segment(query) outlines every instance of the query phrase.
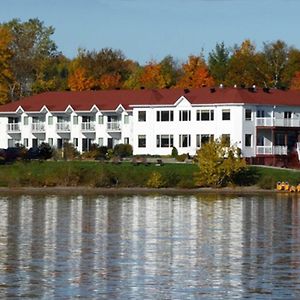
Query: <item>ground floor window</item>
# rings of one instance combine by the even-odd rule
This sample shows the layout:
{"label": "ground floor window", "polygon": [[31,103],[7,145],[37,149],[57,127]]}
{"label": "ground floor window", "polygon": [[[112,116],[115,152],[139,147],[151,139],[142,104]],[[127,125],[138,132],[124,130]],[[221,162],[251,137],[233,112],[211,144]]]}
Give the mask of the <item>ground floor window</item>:
{"label": "ground floor window", "polygon": [[51,146],[52,148],[53,144],[53,138],[48,138],[48,142],[49,146]]}
{"label": "ground floor window", "polygon": [[138,135],[138,147],[141,148],[145,148],[146,146],[146,135]]}
{"label": "ground floor window", "polygon": [[73,145],[74,147],[78,147],[78,138],[73,138]]}
{"label": "ground floor window", "polygon": [[209,142],[214,140],[214,135],[212,134],[197,134],[196,137],[196,146],[199,147],[200,147],[205,144]]}
{"label": "ground floor window", "polygon": [[129,144],[129,137],[124,137],[124,144]]}
{"label": "ground floor window", "polygon": [[185,134],[181,135],[179,135],[179,147],[190,147],[191,143],[191,135]]}
{"label": "ground floor window", "polygon": [[160,147],[173,147],[173,135],[157,135],[157,145],[158,149]]}
{"label": "ground floor window", "polygon": [[252,145],[252,135],[250,134],[245,134],[245,146],[247,147],[251,147]]}
{"label": "ground floor window", "polygon": [[29,143],[28,138],[24,138],[23,141],[23,143],[24,147],[28,147],[29,145]]}
{"label": "ground floor window", "polygon": [[104,144],[104,139],[102,138],[98,138],[98,144],[101,148]]}

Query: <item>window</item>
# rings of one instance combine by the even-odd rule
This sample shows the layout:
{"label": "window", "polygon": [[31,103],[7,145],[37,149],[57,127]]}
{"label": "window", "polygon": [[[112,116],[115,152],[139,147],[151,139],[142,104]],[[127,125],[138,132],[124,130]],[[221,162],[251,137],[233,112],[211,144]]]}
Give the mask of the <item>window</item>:
{"label": "window", "polygon": [[214,110],[197,110],[196,119],[198,121],[213,121],[214,119]]}
{"label": "window", "polygon": [[104,124],[104,116],[103,115],[99,115],[98,118],[98,124]]}
{"label": "window", "polygon": [[29,117],[28,116],[24,116],[23,121],[24,125],[28,125],[29,123]]}
{"label": "window", "polygon": [[199,147],[200,147],[205,144],[209,142],[214,140],[214,135],[212,134],[201,134],[203,135],[197,134],[196,137],[196,146]]}
{"label": "window", "polygon": [[53,116],[48,116],[48,125],[53,125]]}
{"label": "window", "polygon": [[173,121],[174,119],[174,112],[172,111],[157,111],[157,119],[158,123],[160,121],[164,122]]}
{"label": "window", "polygon": [[8,139],[8,148],[14,147],[15,146],[15,142],[14,139]]}
{"label": "window", "polygon": [[138,121],[141,122],[145,122],[146,120],[146,111],[138,111]]}
{"label": "window", "polygon": [[226,146],[229,147],[230,145],[230,134],[222,134],[221,138],[221,142]]}
{"label": "window", "polygon": [[146,146],[146,135],[138,135],[138,147],[141,148],[145,148]]}
{"label": "window", "polygon": [[245,112],[245,120],[251,121],[252,119],[252,110],[250,109],[246,109]]}
{"label": "window", "polygon": [[283,133],[276,133],[275,136],[275,145],[285,146],[285,134]]}
{"label": "window", "polygon": [[163,147],[173,147],[173,135],[157,135],[157,146],[158,148]]}
{"label": "window", "polygon": [[73,138],[73,145],[74,147],[78,147],[78,138]]}
{"label": "window", "polygon": [[129,115],[124,115],[124,124],[129,124]]}
{"label": "window", "polygon": [[187,134],[182,134],[184,135],[179,135],[179,147],[190,147],[191,143],[191,136]]}
{"label": "window", "polygon": [[51,146],[52,148],[53,144],[53,138],[48,138],[48,142],[49,146]]}
{"label": "window", "polygon": [[284,114],[284,118],[287,119],[291,119],[292,117],[292,112],[289,111],[285,111]]}
{"label": "window", "polygon": [[180,110],[179,113],[179,121],[190,121],[191,119],[191,111],[189,110]]}
{"label": "window", "polygon": [[102,138],[98,138],[98,144],[100,147],[104,145],[104,139]]}
{"label": "window", "polygon": [[23,141],[23,143],[24,147],[28,147],[29,143],[29,142],[28,138],[24,138]]}
{"label": "window", "polygon": [[124,137],[124,144],[129,144],[129,137]]}
{"label": "window", "polygon": [[78,125],[78,116],[73,116],[73,123],[74,125]]}
{"label": "window", "polygon": [[223,109],[222,112],[222,120],[230,120],[230,110],[228,109]]}
{"label": "window", "polygon": [[264,118],[265,116],[265,111],[263,110],[258,110],[257,113],[257,117],[260,118]]}
{"label": "window", "polygon": [[252,135],[250,134],[245,134],[245,146],[247,147],[251,147],[252,145]]}

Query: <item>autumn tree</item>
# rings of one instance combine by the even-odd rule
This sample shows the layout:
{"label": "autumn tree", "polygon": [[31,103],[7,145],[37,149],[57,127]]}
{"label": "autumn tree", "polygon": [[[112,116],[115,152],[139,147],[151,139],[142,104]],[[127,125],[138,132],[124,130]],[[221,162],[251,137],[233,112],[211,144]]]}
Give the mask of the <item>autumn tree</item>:
{"label": "autumn tree", "polygon": [[245,160],[241,156],[240,149],[234,146],[229,146],[222,142],[223,141],[215,140],[207,143],[200,148],[197,152],[197,156],[199,171],[196,175],[196,184],[199,186],[208,186],[219,187],[224,186],[230,183],[234,183],[234,181],[238,174],[245,170],[246,166]]}
{"label": "autumn tree", "polygon": [[211,75],[216,83],[216,84],[220,84],[225,83],[228,70],[229,61],[230,57],[230,52],[228,48],[226,48],[224,42],[220,43],[217,43],[215,49],[210,52],[208,58],[208,67]]}
{"label": "autumn tree", "polygon": [[295,73],[295,74],[291,81],[291,83],[290,88],[293,89],[300,89],[300,71],[296,72]]}
{"label": "autumn tree", "polygon": [[198,56],[190,55],[187,63],[183,64],[182,68],[183,72],[183,74],[178,83],[177,82],[177,87],[182,88],[197,88],[205,86],[210,86],[214,85],[214,81],[212,77],[210,75],[204,60],[201,56]]}
{"label": "autumn tree", "polygon": [[177,60],[176,60],[170,55],[168,55],[162,59],[159,64],[161,69],[160,72],[164,79],[166,87],[174,87],[181,76],[182,75],[182,71]]}
{"label": "autumn tree", "polygon": [[10,83],[13,79],[13,75],[10,68],[10,61],[12,56],[12,52],[9,48],[10,42],[11,44],[12,37],[8,29],[2,26],[0,26],[0,102],[1,104],[7,102],[8,100],[9,85]]}
{"label": "autumn tree", "polygon": [[95,82],[93,78],[88,76],[87,73],[87,72],[84,68],[80,67],[79,67],[69,76],[68,81],[68,87],[69,87],[71,91],[78,91],[91,90],[95,84]]}
{"label": "autumn tree", "polygon": [[50,38],[54,33],[54,28],[50,26],[48,27],[44,25],[44,23],[37,19],[30,19],[26,22],[22,22],[18,19],[13,19],[13,20],[2,25],[8,28],[12,36],[12,40],[10,44],[10,49],[12,52],[12,58],[10,62],[10,66],[15,80],[9,85],[10,98],[13,100],[32,93],[32,86],[40,69],[43,64],[43,60],[57,54],[57,48],[55,42]]}
{"label": "autumn tree", "polygon": [[237,85],[238,86],[252,86],[253,84],[257,84],[258,78],[258,71],[256,65],[258,57],[256,55],[255,47],[250,40],[245,40],[240,47],[236,47],[233,53],[228,62],[228,72],[226,80],[226,85],[231,86]]}
{"label": "autumn tree", "polygon": [[154,62],[151,62],[145,66],[144,67],[139,79],[140,85],[144,87],[149,89],[151,88],[155,89],[156,88],[165,88],[167,84],[167,80],[164,77],[162,73],[162,69],[161,65]]}
{"label": "autumn tree", "polygon": [[104,74],[100,77],[99,84],[101,90],[106,90],[120,88],[121,82],[121,75],[118,73],[114,74]]}

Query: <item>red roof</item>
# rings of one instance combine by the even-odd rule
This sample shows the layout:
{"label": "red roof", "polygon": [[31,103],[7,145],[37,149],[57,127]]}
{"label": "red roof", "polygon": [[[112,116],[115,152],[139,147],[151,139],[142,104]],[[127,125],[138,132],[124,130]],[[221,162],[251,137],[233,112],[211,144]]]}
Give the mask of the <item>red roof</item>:
{"label": "red roof", "polygon": [[272,89],[268,91],[262,89],[258,89],[254,92],[247,89],[233,88],[217,88],[213,90],[207,87],[203,88],[185,90],[181,89],[141,90],[111,90],[107,91],[57,92],[47,92],[32,96],[23,98],[23,99],[0,106],[0,112],[15,112],[20,106],[25,111],[40,111],[44,105],[51,111],[65,111],[69,104],[76,111],[89,111],[95,105],[101,110],[115,110],[120,104],[126,109],[131,109],[130,105],[172,105],[182,96],[188,99],[191,104],[213,104],[238,103],[268,105],[281,105],[296,106],[300,105],[300,90],[290,90],[286,91],[282,90]]}

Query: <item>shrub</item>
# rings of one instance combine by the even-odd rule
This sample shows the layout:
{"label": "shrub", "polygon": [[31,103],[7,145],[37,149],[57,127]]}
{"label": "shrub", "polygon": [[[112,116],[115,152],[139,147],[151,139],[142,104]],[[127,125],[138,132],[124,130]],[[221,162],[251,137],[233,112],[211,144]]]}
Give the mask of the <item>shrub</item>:
{"label": "shrub", "polygon": [[172,149],[171,156],[175,158],[178,156],[178,151],[176,147],[173,147]]}
{"label": "shrub", "polygon": [[39,154],[39,158],[42,159],[46,160],[51,158],[53,154],[53,148],[47,143],[41,143],[38,148]]}
{"label": "shrub", "polygon": [[188,155],[186,154],[180,154],[182,155],[178,155],[176,156],[176,160],[180,162],[184,162],[188,157]]}
{"label": "shrub", "polygon": [[155,171],[151,173],[149,178],[146,184],[147,187],[154,188],[160,188],[164,186],[165,186],[165,181],[163,180],[163,176],[158,172]]}
{"label": "shrub", "polygon": [[63,155],[64,159],[69,160],[71,160],[80,157],[80,153],[79,152],[76,148],[72,143],[69,143],[65,142],[63,148]]}
{"label": "shrub", "polygon": [[274,189],[276,186],[276,180],[271,176],[265,176],[261,178],[258,183],[258,186],[263,189]]}
{"label": "shrub", "polygon": [[133,152],[133,149],[131,145],[129,144],[118,144],[114,147],[113,151],[115,156],[124,157],[132,156]]}

